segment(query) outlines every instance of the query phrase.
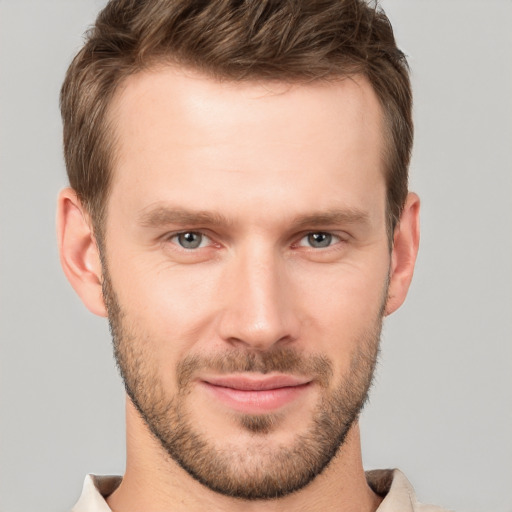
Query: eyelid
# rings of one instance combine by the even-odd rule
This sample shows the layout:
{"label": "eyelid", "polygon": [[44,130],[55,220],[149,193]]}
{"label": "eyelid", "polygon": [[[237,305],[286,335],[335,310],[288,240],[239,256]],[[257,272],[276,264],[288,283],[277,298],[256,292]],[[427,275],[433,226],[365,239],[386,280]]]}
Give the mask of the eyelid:
{"label": "eyelid", "polygon": [[[321,229],[313,229],[305,231],[294,237],[296,241],[292,243],[292,247],[303,247],[318,251],[322,249],[327,250],[343,242],[347,242],[350,237],[346,232],[340,232],[335,230]],[[190,229],[181,229],[178,231],[169,232],[162,236],[163,243],[170,242],[179,249],[186,251],[193,251],[202,248],[222,245],[217,242],[215,242],[213,237],[209,234],[207,229],[201,229],[194,228]],[[197,248],[193,249],[188,249],[183,247],[175,240],[177,237],[187,233],[196,233],[201,235],[208,243]],[[333,244],[323,248],[316,248],[309,245],[299,243],[310,235],[319,233],[331,235],[333,239]]]}
{"label": "eyelid", "polygon": [[[212,238],[204,230],[198,229],[183,229],[175,232],[167,233],[163,238],[163,242],[170,242],[180,250],[190,252],[207,247],[214,245]],[[202,239],[201,243],[198,247],[194,248],[186,248],[182,246],[178,243],[176,239],[181,235],[188,234],[186,233],[191,233],[201,235]],[[206,241],[208,243],[203,243]]]}
{"label": "eyelid", "polygon": [[[294,243],[293,246],[298,247],[304,247],[313,250],[317,251],[322,250],[326,250],[334,247],[340,243],[348,241],[348,235],[338,232],[334,230],[325,230],[319,229],[317,230],[311,230],[304,232],[298,237],[297,242]],[[333,240],[331,244],[326,247],[313,247],[308,244],[301,244],[302,241],[308,237],[314,234],[326,234],[331,236]]]}

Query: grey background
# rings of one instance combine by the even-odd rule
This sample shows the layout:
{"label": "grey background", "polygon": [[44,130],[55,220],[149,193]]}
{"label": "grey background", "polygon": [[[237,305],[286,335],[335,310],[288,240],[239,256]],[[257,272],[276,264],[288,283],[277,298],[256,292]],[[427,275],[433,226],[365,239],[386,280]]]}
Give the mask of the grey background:
{"label": "grey background", "polygon": [[[508,0],[467,1],[445,0],[384,0],[383,4],[394,25],[399,44],[409,55],[415,91],[416,144],[411,172],[412,186],[423,197],[422,244],[415,278],[407,303],[385,325],[381,362],[371,400],[362,417],[363,451],[366,468],[400,467],[414,484],[420,499],[461,511],[512,512],[512,267],[512,148],[512,2]],[[67,65],[81,43],[81,34],[92,21],[103,0],[0,0],[0,342],[0,511],[9,512],[36,510],[43,512],[68,510],[77,499],[85,473],[122,473],[124,465],[123,391],[114,367],[106,322],[88,313],[66,281],[59,267],[54,231],[56,193],[66,182],[61,152],[58,92]]]}

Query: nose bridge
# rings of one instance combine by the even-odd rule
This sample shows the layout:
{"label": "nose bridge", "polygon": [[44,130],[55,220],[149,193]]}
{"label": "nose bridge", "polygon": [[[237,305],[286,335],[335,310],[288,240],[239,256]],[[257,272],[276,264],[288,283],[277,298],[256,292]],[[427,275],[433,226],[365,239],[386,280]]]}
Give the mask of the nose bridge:
{"label": "nose bridge", "polygon": [[270,348],[274,343],[289,341],[296,339],[298,326],[295,318],[285,266],[282,255],[270,244],[256,238],[238,251],[232,263],[229,274],[225,308],[222,321],[222,337],[231,343],[240,343],[262,350]]}

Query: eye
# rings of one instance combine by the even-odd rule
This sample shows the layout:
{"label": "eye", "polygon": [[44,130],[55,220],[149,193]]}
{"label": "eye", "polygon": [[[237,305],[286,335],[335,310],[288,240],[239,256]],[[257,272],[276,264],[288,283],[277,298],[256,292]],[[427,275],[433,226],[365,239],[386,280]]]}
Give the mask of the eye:
{"label": "eye", "polygon": [[307,246],[320,249],[330,247],[333,243],[337,243],[340,241],[340,237],[327,232],[312,232],[303,237],[299,242],[298,246]]}
{"label": "eye", "polygon": [[209,244],[209,238],[205,235],[199,232],[188,231],[176,234],[171,237],[171,242],[172,241],[183,248],[190,250],[199,248],[204,247]]}

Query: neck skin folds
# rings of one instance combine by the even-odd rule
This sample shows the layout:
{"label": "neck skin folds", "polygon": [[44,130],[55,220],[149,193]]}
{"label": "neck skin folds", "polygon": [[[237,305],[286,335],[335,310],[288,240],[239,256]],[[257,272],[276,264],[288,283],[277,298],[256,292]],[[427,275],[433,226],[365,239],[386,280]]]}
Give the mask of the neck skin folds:
{"label": "neck skin folds", "polygon": [[202,512],[206,510],[213,512],[220,512],[299,511],[373,512],[377,509],[382,499],[373,493],[367,484],[362,464],[359,426],[356,422],[351,429],[339,453],[325,470],[307,486],[300,491],[276,500],[248,501],[227,497],[210,490],[195,480],[167,455],[153,436],[129,399],[127,399],[127,468],[120,487],[107,500],[109,507],[115,512],[128,512],[140,510],[147,512]]}

